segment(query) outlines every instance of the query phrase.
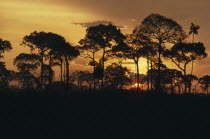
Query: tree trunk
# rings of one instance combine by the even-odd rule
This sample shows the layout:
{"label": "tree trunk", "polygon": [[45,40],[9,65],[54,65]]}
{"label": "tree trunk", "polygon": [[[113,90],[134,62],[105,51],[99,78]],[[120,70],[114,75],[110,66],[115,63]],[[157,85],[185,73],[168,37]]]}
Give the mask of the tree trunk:
{"label": "tree trunk", "polygon": [[139,83],[140,83],[139,74],[139,69],[138,60],[136,61],[137,71],[137,90],[141,89],[140,88]]}
{"label": "tree trunk", "polygon": [[182,86],[178,85],[178,90],[180,96],[181,94],[181,87]]}
{"label": "tree trunk", "polygon": [[103,49],[102,61],[102,65],[103,71],[102,77],[101,90],[104,90],[104,74],[105,64],[104,66],[105,60],[105,46]]}
{"label": "tree trunk", "polygon": [[153,67],[152,60],[150,60],[150,67],[151,71],[150,76],[151,88],[151,92],[153,89],[153,83],[152,78],[153,74],[152,73]]}
{"label": "tree trunk", "polygon": [[69,86],[69,64],[67,56],[65,56],[66,68],[66,89],[68,92]]}
{"label": "tree trunk", "polygon": [[94,64],[93,73],[94,85],[94,92],[96,90],[96,86],[95,75],[95,67],[96,69],[95,60],[95,53],[93,53],[93,60]]}
{"label": "tree trunk", "polygon": [[174,89],[173,82],[171,82],[171,94],[174,94]]}
{"label": "tree trunk", "polygon": [[149,80],[150,80],[149,69],[149,57],[147,57],[147,68],[148,72],[147,77],[147,90],[148,92],[150,88],[149,87],[149,83],[150,85]]}
{"label": "tree trunk", "polygon": [[184,72],[184,80],[185,86],[184,90],[186,91],[184,91],[186,95],[187,91],[187,82],[186,71],[186,67],[185,65]]}
{"label": "tree trunk", "polygon": [[60,68],[60,72],[61,78],[60,76],[60,81],[63,82],[63,61],[61,57],[60,61],[60,65],[61,63]]}
{"label": "tree trunk", "polygon": [[66,84],[66,62],[64,62],[64,71],[63,75],[64,79],[64,83]]}
{"label": "tree trunk", "polygon": [[52,75],[51,71],[52,67],[51,69],[52,63],[52,58],[50,53],[49,66],[49,70],[48,68],[49,72],[48,75],[49,73],[48,78],[49,85],[51,85],[52,81]]}
{"label": "tree trunk", "polygon": [[161,44],[162,46],[162,42],[163,41],[159,40],[158,54],[158,76],[156,80],[157,80],[156,86],[156,90],[157,92],[155,93],[162,93],[161,90],[161,50],[162,48]]}
{"label": "tree trunk", "polygon": [[123,79],[122,66],[122,62],[120,62],[120,90],[122,90],[123,86]]}
{"label": "tree trunk", "polygon": [[[193,76],[193,72],[194,66],[193,68],[194,64],[194,61],[192,59],[192,66],[191,73]],[[194,45],[194,34],[193,32],[193,37],[192,42]]]}
{"label": "tree trunk", "polygon": [[190,82],[189,87],[189,92],[191,95],[191,91],[192,85]]}
{"label": "tree trunk", "polygon": [[41,56],[41,88],[43,88],[43,75],[44,61],[44,55],[42,51]]}

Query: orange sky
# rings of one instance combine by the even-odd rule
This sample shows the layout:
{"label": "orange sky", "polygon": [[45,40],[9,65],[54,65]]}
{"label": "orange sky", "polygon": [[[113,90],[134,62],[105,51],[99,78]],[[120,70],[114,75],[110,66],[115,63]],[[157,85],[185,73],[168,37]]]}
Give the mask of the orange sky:
{"label": "orange sky", "polygon": [[[73,44],[77,44],[78,41],[84,37],[86,28],[72,23],[85,23],[99,21],[111,21],[116,25],[126,27],[121,31],[126,34],[131,32],[135,25],[139,25],[143,19],[151,13],[158,13],[168,17],[172,18],[182,25],[184,29],[188,32],[191,21],[192,22],[201,26],[198,37],[196,35],[196,40],[204,43],[209,53],[210,44],[209,40],[210,32],[210,16],[209,12],[210,6],[210,0],[143,0],[68,0],[1,0],[0,7],[0,38],[11,41],[13,48],[11,52],[5,54],[5,59],[8,69],[14,69],[13,60],[19,53],[29,52],[29,50],[20,45],[21,42],[24,35],[27,35],[36,30],[39,31],[53,32],[64,36],[66,40]],[[199,76],[199,77],[210,73],[209,69],[210,58],[197,62],[195,69],[195,74]],[[76,69],[91,69],[91,67],[85,66],[88,61],[80,57],[71,63],[71,67],[72,71]],[[140,64],[140,70],[143,74],[146,70],[146,65],[144,59]],[[135,67],[131,65],[124,65],[129,67],[131,70],[135,70]],[[169,67],[177,67],[169,62]]]}

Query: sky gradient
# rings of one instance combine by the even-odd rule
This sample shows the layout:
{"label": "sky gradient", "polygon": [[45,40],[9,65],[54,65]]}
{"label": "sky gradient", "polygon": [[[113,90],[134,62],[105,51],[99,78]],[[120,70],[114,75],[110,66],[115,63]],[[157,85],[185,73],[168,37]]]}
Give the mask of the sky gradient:
{"label": "sky gradient", "polygon": [[[157,13],[173,19],[179,23],[184,28],[186,32],[189,32],[190,23],[192,22],[201,26],[198,36],[195,37],[195,41],[203,42],[209,54],[210,50],[210,13],[209,15],[210,4],[210,0],[135,0],[60,0],[1,0],[0,7],[0,36],[2,39],[11,41],[13,47],[12,51],[5,54],[5,59],[8,69],[14,69],[13,60],[19,53],[29,53],[29,49],[20,46],[23,37],[36,30],[37,31],[53,32],[64,36],[71,44],[76,45],[79,40],[83,38],[85,34],[85,30],[87,26],[98,24],[98,21],[105,22],[111,22],[117,26],[121,27],[124,34],[131,33],[135,26],[141,24],[141,21],[147,16],[152,13]],[[204,60],[196,62],[194,70],[194,73],[199,77],[209,74],[210,76],[210,56]],[[71,63],[71,71],[78,69],[91,69],[87,64],[88,61],[80,57]],[[140,72],[144,73],[146,70],[146,65],[143,59],[140,66]],[[135,70],[135,66],[130,64],[124,65],[129,67],[131,70]],[[169,66],[175,68],[176,66],[170,63]],[[131,60],[126,62],[132,62]]]}

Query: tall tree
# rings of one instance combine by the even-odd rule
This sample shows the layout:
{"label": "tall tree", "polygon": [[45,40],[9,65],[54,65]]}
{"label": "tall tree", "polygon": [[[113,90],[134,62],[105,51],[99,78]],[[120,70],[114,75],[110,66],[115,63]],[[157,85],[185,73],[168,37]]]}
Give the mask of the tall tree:
{"label": "tall tree", "polygon": [[[62,56],[65,58],[66,64],[66,69],[69,68],[69,62],[68,62],[71,56],[74,57],[75,52],[73,52],[75,49],[71,47],[71,45],[67,42],[66,42],[65,38],[57,34],[49,32],[48,33],[41,31],[43,32],[36,32],[36,31],[25,37],[23,39],[22,45],[30,47],[32,51],[38,50],[38,55],[42,56],[41,57],[41,87],[43,84],[43,75],[45,62],[44,64],[44,58],[47,58],[49,61],[48,68],[50,69],[47,71],[51,71],[53,63],[53,55],[56,53],[60,53],[60,56]],[[51,84],[52,72],[47,72],[49,73],[48,78],[49,84]],[[69,72],[70,71],[66,72],[68,75],[69,77]]]}
{"label": "tall tree", "polygon": [[35,51],[36,50],[38,51],[38,55],[40,55],[41,59],[41,71],[40,75],[41,79],[41,88],[43,85],[43,74],[44,70],[43,72],[44,64],[44,57],[46,56],[46,52],[49,50],[48,43],[47,43],[49,39],[47,33],[42,31],[43,32],[37,32],[35,31],[33,32],[29,35],[24,36],[22,43],[22,45],[30,47],[31,51]]}
{"label": "tall tree", "polygon": [[127,35],[126,43],[129,47],[128,51],[126,53],[126,57],[133,60],[136,65],[137,81],[137,90],[141,89],[140,88],[139,83],[140,85],[139,65],[139,61],[140,57],[143,57],[145,53],[144,52],[143,47],[149,46],[150,40],[149,38],[143,35],[139,35],[138,33],[138,37],[134,32],[133,34]]}
{"label": "tall tree", "polygon": [[210,80],[210,76],[208,75],[206,75],[200,78],[199,79],[199,83],[201,84],[201,88],[205,90],[206,90],[206,94],[209,94],[209,90]]}
{"label": "tall tree", "polygon": [[26,88],[34,86],[36,84],[38,86],[40,85],[37,80],[38,80],[35,76],[34,74],[35,70],[39,67],[41,62],[41,58],[40,56],[35,54],[31,54],[21,53],[14,59],[14,64],[17,68],[19,72],[16,75],[16,77],[20,83],[21,83],[23,88]]}
{"label": "tall tree", "polygon": [[193,81],[194,82],[198,80],[198,77],[194,75],[190,74],[186,75],[187,82],[188,92],[189,93],[191,93]]}
{"label": "tall tree", "polygon": [[199,42],[200,43],[193,43],[195,44],[189,43],[179,43],[174,45],[171,49],[172,50],[166,50],[164,54],[164,56],[172,60],[172,62],[176,64],[178,68],[182,71],[184,75],[185,89],[185,93],[187,93],[187,65],[194,60],[199,60],[203,59],[207,57],[207,52],[206,54],[204,44]]}
{"label": "tall tree", "polygon": [[189,34],[190,36],[192,33],[192,43],[194,43],[194,36],[197,35],[198,35],[198,31],[200,28],[200,26],[198,25],[193,24],[195,23],[191,23]]}
{"label": "tall tree", "polygon": [[[104,62],[105,64],[105,58],[108,50],[115,44],[115,45],[121,42],[125,39],[125,36],[121,33],[120,29],[117,29],[117,27],[111,24],[107,25],[105,25],[99,24],[101,25],[91,27],[87,29],[86,39],[87,38],[94,41],[94,43],[98,45],[99,45],[102,50],[102,57],[101,59],[102,67],[103,71],[105,67]],[[102,91],[103,89],[103,77],[102,79]]]}
{"label": "tall tree", "polygon": [[[7,88],[9,86],[9,82],[12,80],[14,73],[14,71],[8,70],[7,69],[5,63],[6,62],[1,62],[0,60],[0,88]],[[13,49],[11,44],[10,41],[6,40],[4,40],[0,38],[0,59],[3,58],[4,58],[4,52],[9,51]]]}
{"label": "tall tree", "polygon": [[[127,73],[129,73],[129,71],[126,67],[122,67],[119,65],[114,63],[111,65],[106,67],[105,72],[105,85],[107,88],[108,89],[119,89],[119,86],[121,89],[121,80],[123,80],[122,85],[123,86],[127,85],[131,83],[131,79],[126,76]],[[119,76],[119,74],[120,73],[123,75]]]}
{"label": "tall tree", "polygon": [[13,49],[11,45],[10,41],[6,40],[4,40],[0,38],[0,58],[4,58],[3,55],[3,54],[5,51],[9,51]]}
{"label": "tall tree", "polygon": [[79,56],[80,54],[79,50],[75,47],[72,46],[68,43],[66,43],[64,51],[64,55],[66,70],[65,69],[66,73],[66,88],[68,92],[70,80],[70,76],[69,71],[70,73],[69,68],[69,61],[71,61]]}
{"label": "tall tree", "polygon": [[8,88],[9,86],[10,81],[14,80],[14,78],[15,72],[10,70],[7,70],[6,67],[5,62],[0,62],[0,88]]}
{"label": "tall tree", "polygon": [[181,26],[175,21],[169,18],[167,18],[164,16],[157,14],[151,14],[143,20],[142,25],[141,25],[135,29],[135,33],[141,32],[139,33],[142,34],[142,32],[151,39],[158,43],[158,65],[159,63],[158,70],[158,74],[159,78],[157,78],[157,90],[159,93],[161,88],[160,84],[161,80],[160,75],[161,69],[160,71],[161,65],[161,57],[166,43],[173,43],[182,42],[186,37],[186,35],[183,30]]}
{"label": "tall tree", "polygon": [[[189,30],[189,35],[193,34],[192,35],[192,43],[194,43],[194,36],[197,35],[198,35],[198,31],[200,28],[200,26],[198,25],[193,24],[195,23],[191,23],[190,32]],[[194,65],[192,60],[192,65],[191,74],[193,74],[193,67]]]}
{"label": "tall tree", "polygon": [[119,44],[112,47],[112,48],[108,53],[108,57],[115,58],[117,58],[119,66],[120,66],[120,85],[121,83],[120,87],[121,91],[123,87],[123,69],[122,64],[124,59],[125,61],[127,58],[127,54],[129,51],[130,47],[127,47],[129,46],[125,44],[127,43],[121,43]]}
{"label": "tall tree", "polygon": [[[91,63],[90,61],[89,65],[93,66],[93,71],[94,87],[94,91],[96,88],[96,81],[95,72],[97,63],[95,59],[95,56],[96,52],[100,50],[100,46],[98,44],[94,43],[94,41],[90,39],[86,38],[79,41],[79,42],[82,47],[80,47],[80,51],[81,50],[84,52],[83,54],[84,54],[84,58],[88,58],[91,59]],[[84,51],[88,52],[86,54]],[[89,54],[90,53],[92,54]]]}
{"label": "tall tree", "polygon": [[[157,54],[156,50],[158,45],[156,45],[158,44],[151,41],[149,41],[147,45],[143,46],[142,51],[143,57],[147,59],[147,69],[149,72],[151,66],[149,66],[153,63],[151,63],[153,58],[157,55]],[[147,73],[147,88],[148,92],[150,90],[149,85],[150,87],[149,83],[150,85],[150,78],[151,78],[149,73],[148,71]],[[151,85],[152,87],[152,84]]]}

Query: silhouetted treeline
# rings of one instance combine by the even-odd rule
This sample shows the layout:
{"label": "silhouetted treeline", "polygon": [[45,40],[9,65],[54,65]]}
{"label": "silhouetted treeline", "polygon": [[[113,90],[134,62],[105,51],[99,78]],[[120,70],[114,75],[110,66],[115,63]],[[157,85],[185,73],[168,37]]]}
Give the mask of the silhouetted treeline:
{"label": "silhouetted treeline", "polygon": [[[193,74],[193,63],[198,60],[208,57],[203,42],[195,42],[195,37],[198,33],[200,26],[196,25],[192,23],[188,34],[186,33],[180,25],[174,20],[158,14],[151,14],[144,19],[140,25],[136,26],[131,34],[124,35],[119,28],[111,24],[107,25],[103,25],[93,26],[86,29],[85,37],[79,41],[77,46],[73,46],[60,35],[54,33],[41,31],[41,32],[34,31],[28,35],[24,36],[20,47],[29,47],[32,53],[21,53],[14,59],[14,63],[18,71],[11,71],[6,69],[4,61],[0,63],[0,84],[1,88],[18,88],[29,89],[33,88],[38,89],[62,88],[67,91],[76,90],[87,90],[91,91],[104,90],[120,90],[132,88],[141,91],[154,92],[157,94],[172,93],[170,94],[199,93],[197,88],[198,83],[204,91],[208,94],[210,80],[208,75],[200,78]],[[70,75],[71,65],[69,63],[79,56],[90,60],[89,65],[93,67],[92,72],[79,69]],[[3,53],[12,49],[12,47],[9,41],[0,39],[0,55],[3,59]],[[123,67],[123,61],[130,59],[135,63],[136,70],[133,78],[132,73],[125,67]],[[140,75],[139,66],[140,58],[145,58],[147,61],[147,71],[146,75]],[[163,60],[169,60],[177,66],[177,69],[171,69],[165,64]],[[55,81],[55,72],[53,68],[57,66],[60,69],[59,74],[59,81]],[[109,65],[105,65],[109,59],[115,59],[119,62]],[[186,73],[190,63],[191,65],[191,73]],[[192,42],[186,41],[192,34]],[[169,50],[168,45],[172,46]]]}

